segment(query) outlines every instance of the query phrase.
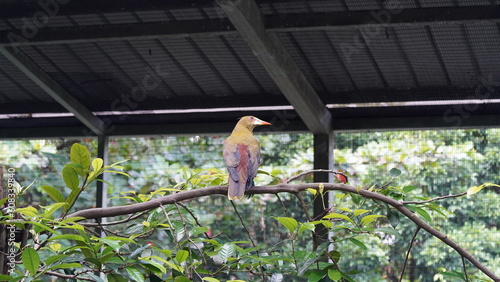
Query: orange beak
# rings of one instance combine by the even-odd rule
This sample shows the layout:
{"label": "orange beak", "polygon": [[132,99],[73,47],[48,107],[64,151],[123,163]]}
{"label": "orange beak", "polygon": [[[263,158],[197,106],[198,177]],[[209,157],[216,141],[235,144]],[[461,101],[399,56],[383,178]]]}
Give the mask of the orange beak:
{"label": "orange beak", "polygon": [[253,123],[255,125],[271,125],[271,123],[261,120],[257,118],[256,117]]}

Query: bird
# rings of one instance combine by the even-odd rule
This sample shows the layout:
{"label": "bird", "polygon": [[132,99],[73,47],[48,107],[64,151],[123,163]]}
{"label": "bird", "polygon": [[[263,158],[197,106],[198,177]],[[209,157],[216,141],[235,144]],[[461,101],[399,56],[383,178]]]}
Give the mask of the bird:
{"label": "bird", "polygon": [[239,199],[243,198],[245,191],[248,191],[254,184],[254,179],[257,173],[260,162],[260,146],[259,142],[253,135],[253,130],[256,126],[265,125],[271,125],[271,123],[261,120],[253,116],[243,116],[238,122],[229,137],[224,141],[223,148],[223,157],[229,174],[228,183],[228,200]]}

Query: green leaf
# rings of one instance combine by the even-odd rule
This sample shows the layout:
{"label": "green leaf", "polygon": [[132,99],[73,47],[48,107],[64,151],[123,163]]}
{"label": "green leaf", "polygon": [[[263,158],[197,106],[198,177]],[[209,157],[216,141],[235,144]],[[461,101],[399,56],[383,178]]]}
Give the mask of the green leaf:
{"label": "green leaf", "polygon": [[45,225],[38,222],[32,221],[25,221],[24,224],[30,224],[38,227],[39,228],[47,231],[54,234],[58,234],[55,230]]}
{"label": "green leaf", "polygon": [[155,261],[151,260],[143,260],[144,263],[147,268],[158,274],[167,273],[167,269],[161,264]]}
{"label": "green leaf", "polygon": [[106,277],[108,282],[128,282],[128,280],[121,275],[112,273],[113,274],[108,274]]}
{"label": "green leaf", "polygon": [[61,254],[57,254],[59,255],[54,255],[49,257],[44,261],[47,266],[48,266],[57,261],[67,257],[67,255]]}
{"label": "green leaf", "polygon": [[371,211],[372,210],[361,209],[357,209],[356,210],[355,209],[353,213],[355,216],[366,213]]}
{"label": "green leaf", "polygon": [[301,276],[308,270],[311,265],[315,263],[317,259],[315,258],[308,258],[310,259],[301,260],[298,264],[298,269],[297,276]]}
{"label": "green leaf", "polygon": [[73,168],[69,166],[65,166],[62,171],[62,173],[63,179],[67,187],[71,189],[71,190],[75,190],[79,189],[79,177],[77,173]]}
{"label": "green leaf", "polygon": [[57,264],[47,269],[50,270],[59,269],[76,268],[81,268],[82,266],[81,264],[77,263],[60,263],[62,264]]}
{"label": "green leaf", "polygon": [[349,242],[350,241],[361,248],[366,251],[368,249],[366,245],[362,242],[354,238],[349,238]]}
{"label": "green leaf", "polygon": [[76,143],[72,145],[70,152],[70,156],[71,162],[73,162],[81,165],[84,170],[88,170],[90,166],[90,155],[88,149],[84,146],[80,144]]}
{"label": "green leaf", "polygon": [[65,202],[59,202],[46,207],[45,208],[44,214],[49,215],[50,215],[60,208],[67,205],[67,203]]}
{"label": "green leaf", "polygon": [[66,211],[69,209],[70,205],[72,205],[75,201],[78,196],[79,196],[80,192],[79,190],[72,190],[66,199],[65,202],[69,204],[68,205],[63,207],[63,210]]}
{"label": "green leaf", "polygon": [[21,208],[17,208],[16,211],[17,212],[27,216],[30,217],[36,216],[38,214],[38,210],[35,208],[30,206],[30,207]]}
{"label": "green leaf", "polygon": [[204,226],[201,226],[194,228],[190,230],[190,236],[194,236],[199,234],[204,233],[210,230],[210,229]]}
{"label": "green leaf", "polygon": [[353,224],[355,224],[353,220],[347,216],[342,214],[336,213],[330,213],[323,217],[323,219],[336,218],[343,219]]}
{"label": "green leaf", "polygon": [[393,228],[396,228],[399,224],[400,220],[400,216],[399,212],[396,211],[392,209],[389,209],[388,214],[387,212],[387,217],[390,224]]}
{"label": "green leaf", "polygon": [[412,191],[420,188],[421,187],[413,186],[405,186],[404,188],[403,186],[403,191],[404,193],[408,193]]}
{"label": "green leaf", "polygon": [[182,263],[183,262],[188,258],[189,254],[189,252],[185,250],[180,250],[176,255],[176,257],[175,257],[178,263]]}
{"label": "green leaf", "polygon": [[394,178],[399,176],[400,174],[401,176],[401,172],[400,170],[396,168],[392,168],[389,172],[391,178]]}
{"label": "green leaf", "polygon": [[130,277],[133,281],[140,282],[144,282],[145,280],[144,276],[143,275],[137,268],[133,267],[127,267],[125,268]]}
{"label": "green leaf", "polygon": [[308,277],[308,282],[316,282],[320,280],[327,275],[324,271],[313,271]]}
{"label": "green leaf", "polygon": [[312,231],[314,231],[315,227],[316,226],[312,223],[310,222],[300,223],[299,233],[303,233],[302,232],[307,230]]}
{"label": "green leaf", "polygon": [[221,281],[215,278],[209,277],[203,277],[202,281],[203,279],[203,281],[214,282],[219,282]]}
{"label": "green leaf", "polygon": [[297,228],[298,224],[298,223],[294,218],[286,217],[272,217],[279,221],[282,225],[288,229],[290,233],[294,233],[292,232]]}
{"label": "green leaf", "polygon": [[467,192],[467,195],[472,195],[479,192],[480,191],[484,188],[491,186],[498,187],[500,187],[500,185],[495,184],[491,183],[485,183],[481,185],[469,188]]}
{"label": "green leaf", "polygon": [[341,253],[335,250],[331,251],[329,253],[332,259],[337,263],[338,263],[341,257]]}
{"label": "green leaf", "polygon": [[22,253],[22,261],[25,268],[33,275],[35,275],[40,266],[40,258],[37,252],[31,247],[24,249]]}
{"label": "green leaf", "polygon": [[184,270],[184,268],[180,266],[170,262],[171,261],[165,261],[166,264],[170,267],[176,271],[181,272],[185,271]]}
{"label": "green leaf", "polygon": [[111,247],[116,251],[118,251],[121,246],[120,245],[118,242],[112,239],[106,238],[99,238],[100,241]]}
{"label": "green leaf", "polygon": [[340,280],[342,277],[342,276],[341,272],[335,269],[328,269],[328,276],[331,280],[336,281]]}
{"label": "green leaf", "polygon": [[50,241],[59,240],[66,239],[64,240],[69,240],[85,242],[85,240],[82,236],[74,234],[66,234],[62,235],[54,236],[48,239]]}
{"label": "green leaf", "polygon": [[103,163],[103,159],[99,158],[94,158],[96,159],[93,159],[91,164],[92,164],[93,171],[97,172],[102,168],[104,161]]}
{"label": "green leaf", "polygon": [[184,276],[178,276],[174,278],[174,282],[191,282],[191,280]]}
{"label": "green leaf", "polygon": [[374,230],[376,232],[380,232],[396,236],[397,237],[402,239],[402,235],[395,229],[386,227],[381,227]]}
{"label": "green leaf", "polygon": [[[9,275],[0,274],[0,281],[13,281],[13,278]],[[20,280],[24,277],[18,277],[19,279],[17,280]]]}
{"label": "green leaf", "polygon": [[368,215],[364,217],[361,220],[361,224],[365,226],[374,221],[378,218],[382,217],[386,217],[382,215]]}
{"label": "green leaf", "polygon": [[64,202],[64,198],[60,191],[55,188],[51,186],[46,185],[42,185],[41,188],[46,193],[48,194],[50,198],[54,200],[56,202]]}
{"label": "green leaf", "polygon": [[432,220],[432,219],[428,213],[426,212],[428,211],[426,211],[421,208],[415,207],[415,211],[420,215],[428,222],[430,223]]}
{"label": "green leaf", "polygon": [[226,262],[228,258],[234,255],[236,247],[236,245],[232,243],[225,243],[222,247],[219,252],[220,257],[223,262]]}

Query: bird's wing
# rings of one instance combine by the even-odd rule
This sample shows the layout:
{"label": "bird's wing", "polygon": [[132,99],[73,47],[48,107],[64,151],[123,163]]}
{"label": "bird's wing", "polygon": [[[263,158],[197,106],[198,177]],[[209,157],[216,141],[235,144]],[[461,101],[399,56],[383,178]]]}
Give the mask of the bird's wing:
{"label": "bird's wing", "polygon": [[247,177],[246,190],[250,189],[253,185],[253,179],[256,177],[258,170],[260,162],[260,149],[258,145],[256,146],[250,146],[248,152],[248,165],[247,169],[248,173]]}
{"label": "bird's wing", "polygon": [[238,145],[230,142],[226,142],[224,143],[223,152],[223,157],[231,178],[235,181],[239,181],[239,177],[237,169],[241,159],[241,155],[239,150],[238,149]]}

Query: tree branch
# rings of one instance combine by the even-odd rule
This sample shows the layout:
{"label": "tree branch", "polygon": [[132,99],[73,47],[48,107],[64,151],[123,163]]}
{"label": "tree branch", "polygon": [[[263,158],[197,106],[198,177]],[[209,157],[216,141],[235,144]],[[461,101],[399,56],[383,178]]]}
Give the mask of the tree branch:
{"label": "tree branch", "polygon": [[[247,194],[268,194],[289,193],[296,194],[309,188],[318,189],[319,185],[324,185],[324,191],[329,191],[333,190],[351,193],[358,194],[366,198],[381,201],[392,206],[422,229],[423,229],[457,251],[460,255],[464,257],[485,274],[495,281],[500,281],[500,278],[489,270],[468,252],[444,234],[434,228],[405,207],[404,203],[378,193],[372,192],[365,190],[359,190],[355,187],[346,184],[318,183],[309,183],[307,184],[282,184],[270,186],[257,186],[248,191]],[[87,209],[78,211],[71,214],[66,217],[82,217],[88,219],[93,219],[103,217],[110,217],[140,212],[153,209],[165,205],[211,195],[227,195],[227,186],[213,186],[199,189],[185,191],[165,196],[146,202],[123,206]]]}
{"label": "tree branch", "polygon": [[400,203],[404,204],[422,204],[432,202],[443,199],[450,198],[461,197],[467,194],[467,192],[464,192],[462,193],[451,195],[442,196],[438,197],[423,201],[404,201]]}
{"label": "tree branch", "polygon": [[409,245],[404,262],[402,269],[401,274],[399,281],[402,281],[404,274],[407,262],[408,261],[411,250],[417,235],[420,229],[420,227],[417,227],[417,228],[409,244]]}

